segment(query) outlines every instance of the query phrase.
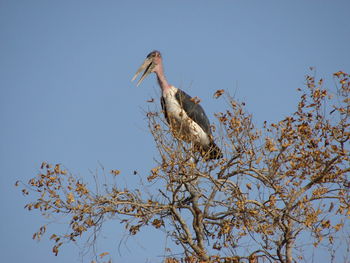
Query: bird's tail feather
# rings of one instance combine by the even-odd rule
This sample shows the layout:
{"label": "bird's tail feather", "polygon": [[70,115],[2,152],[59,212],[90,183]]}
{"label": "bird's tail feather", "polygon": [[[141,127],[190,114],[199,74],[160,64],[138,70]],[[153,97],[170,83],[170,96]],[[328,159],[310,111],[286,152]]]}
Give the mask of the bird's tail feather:
{"label": "bird's tail feather", "polygon": [[223,154],[220,148],[213,142],[211,142],[206,148],[201,151],[202,157],[207,160],[214,159],[219,159],[223,157]]}

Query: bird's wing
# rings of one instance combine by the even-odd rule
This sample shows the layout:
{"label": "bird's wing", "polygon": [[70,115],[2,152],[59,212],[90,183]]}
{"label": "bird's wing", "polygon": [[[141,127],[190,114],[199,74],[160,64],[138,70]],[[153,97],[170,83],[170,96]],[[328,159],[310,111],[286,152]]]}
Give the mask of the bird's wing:
{"label": "bird's wing", "polygon": [[183,108],[187,115],[201,127],[205,133],[211,135],[210,123],[203,109],[199,104],[194,102],[192,98],[182,90],[178,89],[175,95],[175,97],[178,102],[182,108]]}
{"label": "bird's wing", "polygon": [[164,113],[165,118],[168,123],[170,123],[167,112],[165,105],[165,100],[163,96],[161,96],[161,106]]}

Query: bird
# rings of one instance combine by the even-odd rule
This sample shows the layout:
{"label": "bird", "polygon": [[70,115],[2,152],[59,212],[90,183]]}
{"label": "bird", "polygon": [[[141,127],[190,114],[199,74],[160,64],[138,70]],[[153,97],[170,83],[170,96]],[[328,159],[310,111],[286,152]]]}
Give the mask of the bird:
{"label": "bird", "polygon": [[188,143],[193,143],[194,149],[200,153],[203,159],[208,160],[215,159],[219,159],[223,157],[221,149],[215,144],[211,130],[210,122],[196,96],[193,98],[184,91],[168,83],[164,73],[162,56],[160,52],[155,50],[148,54],[146,58],[133,77],[131,81],[134,81],[140,73],[145,70],[135,86],[139,86],[142,82],[149,74],[154,73],[156,74],[158,83],[161,89],[161,106],[166,120],[174,136]]}

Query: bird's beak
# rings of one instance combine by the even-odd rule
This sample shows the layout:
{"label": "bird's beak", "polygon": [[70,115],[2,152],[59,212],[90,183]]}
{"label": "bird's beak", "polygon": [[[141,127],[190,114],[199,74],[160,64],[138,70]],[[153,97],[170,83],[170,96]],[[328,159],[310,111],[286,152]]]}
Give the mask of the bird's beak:
{"label": "bird's beak", "polygon": [[131,80],[132,81],[134,81],[143,69],[144,71],[144,72],[141,77],[138,81],[136,86],[139,86],[144,79],[150,74],[155,66],[155,63],[151,61],[153,60],[150,58],[146,58],[145,60]]}

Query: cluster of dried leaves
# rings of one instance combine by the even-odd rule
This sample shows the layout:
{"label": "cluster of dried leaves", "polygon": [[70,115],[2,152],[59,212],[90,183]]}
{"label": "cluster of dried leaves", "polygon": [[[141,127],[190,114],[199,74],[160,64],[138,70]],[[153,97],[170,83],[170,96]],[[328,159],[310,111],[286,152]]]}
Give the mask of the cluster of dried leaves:
{"label": "cluster of dried leaves", "polygon": [[[251,116],[244,111],[244,104],[229,98],[230,110],[217,114],[222,132],[222,146],[225,150],[225,157],[217,161],[206,162],[187,144],[175,139],[158,113],[148,112],[149,126],[159,151],[159,161],[147,178],[156,189],[149,191],[122,189],[117,184],[104,186],[104,192],[95,193],[83,182],[59,167],[43,163],[40,174],[29,181],[28,186],[23,190],[23,194],[36,193],[36,200],[26,205],[27,210],[37,209],[45,216],[66,215],[70,221],[68,234],[54,234],[50,237],[54,242],[53,252],[57,255],[59,247],[65,242],[74,241],[90,230],[96,233],[107,218],[118,219],[128,230],[131,235],[137,234],[142,227],[151,225],[156,229],[161,229],[178,245],[182,247],[183,255],[175,257],[170,252],[165,262],[291,262],[304,259],[306,255],[299,245],[302,235],[311,235],[314,248],[323,243],[331,248],[350,215],[350,157],[349,152],[350,126],[350,85],[349,74],[338,72],[333,75],[337,83],[337,93],[331,94],[323,86],[322,80],[317,81],[311,76],[306,77],[306,89],[300,90],[301,95],[296,112],[276,123],[265,124],[263,129],[255,128]],[[45,225],[32,237],[38,239],[46,232]],[[224,94],[222,89],[213,94],[217,98]],[[113,169],[112,174],[117,176],[120,172]]]}

